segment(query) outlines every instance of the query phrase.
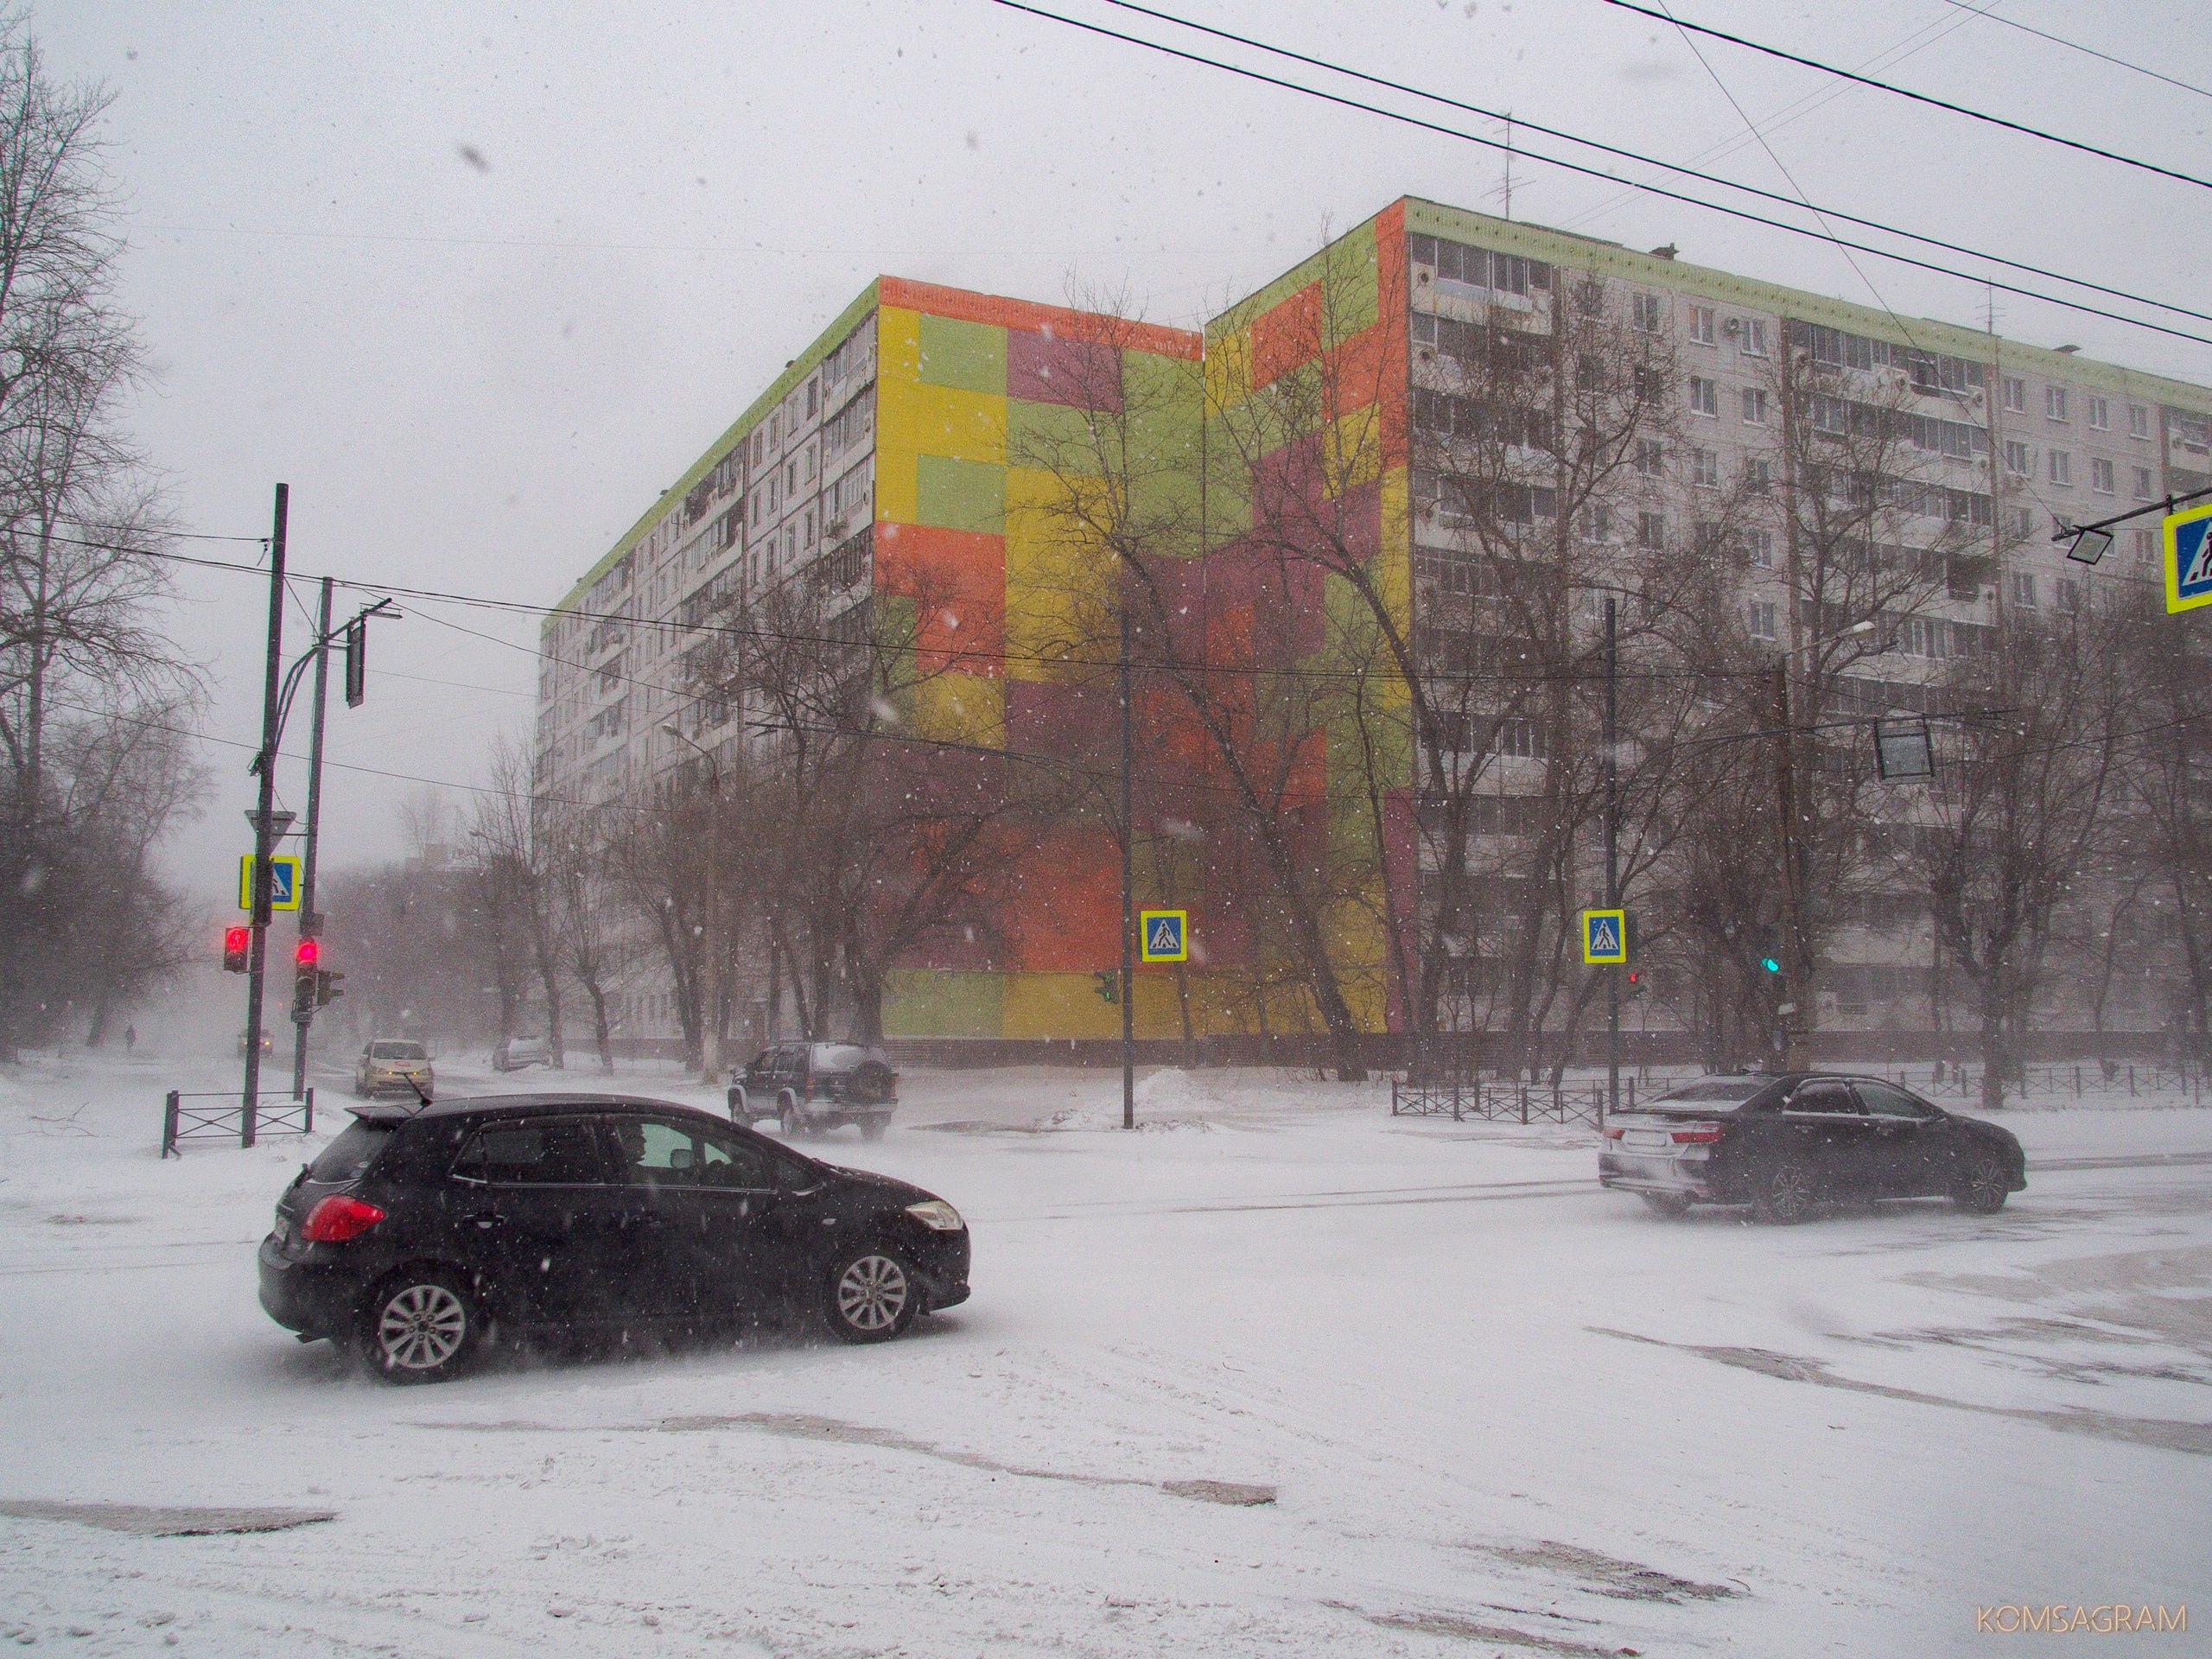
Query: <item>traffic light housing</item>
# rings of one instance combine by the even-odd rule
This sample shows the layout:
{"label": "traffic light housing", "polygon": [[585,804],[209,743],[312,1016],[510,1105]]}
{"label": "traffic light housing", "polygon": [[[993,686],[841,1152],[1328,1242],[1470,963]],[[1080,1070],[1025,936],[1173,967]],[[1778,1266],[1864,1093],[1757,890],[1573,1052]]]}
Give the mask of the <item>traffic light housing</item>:
{"label": "traffic light housing", "polygon": [[345,702],[348,708],[358,708],[364,702],[365,692],[365,646],[367,635],[365,618],[357,617],[343,632],[343,677]]}
{"label": "traffic light housing", "polygon": [[296,1015],[307,1014],[315,1007],[319,980],[317,966],[320,956],[319,941],[312,936],[301,938],[296,947],[294,991],[292,1007]]}
{"label": "traffic light housing", "polygon": [[1094,971],[1096,994],[1109,1005],[1119,1003],[1119,971],[1113,969]]}
{"label": "traffic light housing", "polygon": [[225,972],[245,973],[250,969],[251,928],[238,925],[226,929],[223,948],[223,965]]}
{"label": "traffic light housing", "polygon": [[1624,996],[1630,1000],[1643,995],[1644,988],[1643,970],[1632,969],[1626,972]]}
{"label": "traffic light housing", "polygon": [[314,1006],[318,1008],[324,1007],[344,993],[336,988],[337,982],[345,976],[342,973],[331,970],[319,969],[315,974],[315,991]]}

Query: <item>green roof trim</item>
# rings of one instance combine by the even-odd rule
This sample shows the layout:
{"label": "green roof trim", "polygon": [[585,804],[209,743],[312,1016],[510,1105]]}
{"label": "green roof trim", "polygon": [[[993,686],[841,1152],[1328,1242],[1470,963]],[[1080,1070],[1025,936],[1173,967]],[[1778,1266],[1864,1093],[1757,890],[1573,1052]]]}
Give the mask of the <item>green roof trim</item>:
{"label": "green roof trim", "polygon": [[563,613],[577,606],[593,585],[641,541],[674,504],[679,502],[764,421],[772,410],[877,307],[880,278],[871,282],[704,452],[677,482],[669,487],[599,561],[576,582],[541,624],[541,631],[550,628]]}
{"label": "green roof trim", "polygon": [[[1500,219],[1409,196],[1404,200],[1407,232],[1472,242],[1575,269],[1584,270],[1982,363],[1991,360],[1992,335],[1980,330],[1936,319],[1896,317],[1883,309],[1631,250],[1610,242]],[[1995,336],[1999,365],[2062,378],[2088,387],[2212,413],[2212,391],[2184,382],[1999,336]]]}

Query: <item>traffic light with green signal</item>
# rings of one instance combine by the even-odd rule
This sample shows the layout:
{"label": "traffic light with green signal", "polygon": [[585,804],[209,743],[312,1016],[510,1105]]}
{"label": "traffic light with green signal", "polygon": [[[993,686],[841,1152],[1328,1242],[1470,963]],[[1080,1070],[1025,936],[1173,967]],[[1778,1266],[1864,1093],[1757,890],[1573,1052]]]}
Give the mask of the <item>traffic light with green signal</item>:
{"label": "traffic light with green signal", "polygon": [[1119,970],[1095,970],[1094,975],[1096,994],[1107,1004],[1117,1004],[1119,1001]]}

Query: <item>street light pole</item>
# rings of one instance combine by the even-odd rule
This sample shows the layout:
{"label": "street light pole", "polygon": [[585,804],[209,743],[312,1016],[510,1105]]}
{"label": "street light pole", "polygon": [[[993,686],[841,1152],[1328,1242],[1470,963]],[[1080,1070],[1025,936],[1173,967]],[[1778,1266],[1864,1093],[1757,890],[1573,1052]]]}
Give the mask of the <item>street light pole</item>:
{"label": "street light pole", "polygon": [[[307,813],[301,884],[300,936],[303,939],[318,938],[323,921],[315,906],[327,681],[327,658],[334,581],[327,575],[321,582],[317,631]],[[296,1099],[305,1098],[308,1033],[316,1004],[312,995],[302,1007],[296,999],[292,1014],[295,1033],[292,1096]]]}
{"label": "street light pole", "polygon": [[1134,906],[1133,730],[1132,723],[1129,596],[1126,579],[1120,595],[1117,676],[1120,755],[1121,857],[1121,979],[1122,1128],[1134,1129],[1134,982],[1135,916]]}
{"label": "street light pole", "polygon": [[262,741],[255,762],[258,773],[254,856],[250,888],[250,944],[245,1065],[242,1090],[241,1144],[252,1147],[257,1134],[267,934],[271,914],[274,772],[280,725],[279,709],[289,495],[288,484],[276,484],[270,539],[270,581]]}

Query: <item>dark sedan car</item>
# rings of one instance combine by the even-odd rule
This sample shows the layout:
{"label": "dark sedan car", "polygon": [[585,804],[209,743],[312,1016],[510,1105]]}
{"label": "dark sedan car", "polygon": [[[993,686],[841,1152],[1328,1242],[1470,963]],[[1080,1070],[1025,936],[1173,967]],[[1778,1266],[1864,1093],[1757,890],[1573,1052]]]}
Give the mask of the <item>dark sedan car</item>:
{"label": "dark sedan car", "polygon": [[1824,1203],[1942,1196],[1972,1211],[1993,1213],[2025,1185],[2024,1154],[2018,1140],[2003,1128],[1943,1110],[1891,1081],[1847,1074],[1710,1076],[1608,1121],[1599,1164],[1601,1184],[1639,1192],[1654,1210],[1680,1215],[1694,1204],[1749,1205],[1761,1220],[1788,1224],[1802,1219]]}
{"label": "dark sedan car", "polygon": [[522,1096],[353,1108],[354,1120],[285,1191],[259,1252],[260,1301],[273,1319],[306,1340],[326,1337],[356,1348],[373,1370],[395,1381],[441,1381],[464,1369],[493,1331],[582,1332],[722,1327],[797,1310],[849,1342],[880,1341],[901,1333],[916,1316],[967,1299],[970,1238],[957,1210],[931,1193],[888,1178],[823,1164],[705,1112],[649,1100],[563,1096]]}

